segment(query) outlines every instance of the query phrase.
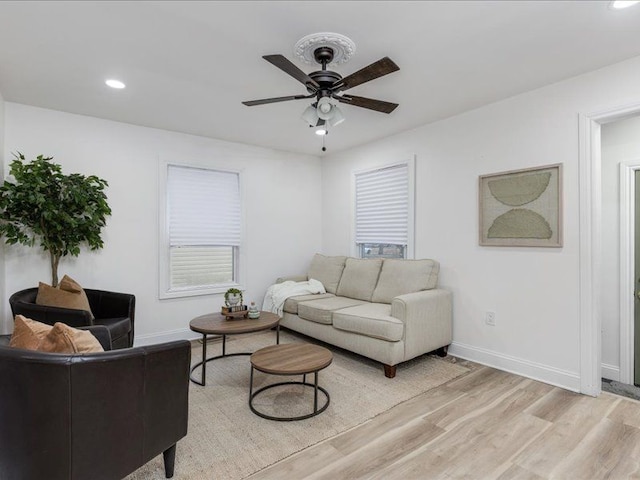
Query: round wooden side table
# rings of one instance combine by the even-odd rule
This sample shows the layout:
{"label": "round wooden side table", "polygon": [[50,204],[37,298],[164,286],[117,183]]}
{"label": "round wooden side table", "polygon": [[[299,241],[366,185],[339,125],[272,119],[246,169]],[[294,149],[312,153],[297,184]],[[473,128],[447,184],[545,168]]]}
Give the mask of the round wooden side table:
{"label": "round wooden side table", "polygon": [[[261,310],[259,319],[233,319],[227,320],[223,314],[219,313],[206,314],[195,318],[190,322],[190,330],[203,334],[202,343],[202,360],[191,367],[190,380],[198,385],[205,386],[206,380],[206,365],[208,362],[227,357],[245,355],[252,355],[253,352],[226,353],[226,336],[256,332],[276,327],[276,344],[279,344],[279,315]],[[207,335],[222,335],[222,354],[217,356],[207,358]],[[194,378],[193,374],[194,370],[202,365],[202,372],[200,381]]]}
{"label": "round wooden side table", "polygon": [[[251,355],[251,369],[249,399],[249,405],[252,412],[259,416],[270,420],[287,421],[303,420],[317,415],[326,410],[330,402],[330,395],[326,389],[318,385],[318,372],[331,364],[333,359],[331,351],[321,346],[303,343],[294,343],[290,344],[276,345],[262,348]],[[253,405],[253,401],[257,395],[266,390],[283,385],[302,385],[314,388],[314,399],[313,412],[305,415],[286,417],[272,416],[256,410]],[[286,376],[303,375],[303,381],[291,381],[274,383],[263,387],[253,392],[253,385],[254,369],[269,374]],[[325,394],[326,400],[322,406],[318,409],[318,390]],[[314,383],[306,383],[306,374],[314,373]]]}

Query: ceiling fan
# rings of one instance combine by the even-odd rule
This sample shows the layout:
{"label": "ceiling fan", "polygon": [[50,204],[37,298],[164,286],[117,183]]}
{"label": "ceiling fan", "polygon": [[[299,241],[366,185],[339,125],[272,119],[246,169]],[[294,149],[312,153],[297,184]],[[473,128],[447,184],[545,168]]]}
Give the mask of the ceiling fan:
{"label": "ceiling fan", "polygon": [[399,104],[342,93],[346,90],[399,70],[398,66],[389,58],[385,57],[344,78],[336,72],[327,69],[327,65],[334,61],[334,49],[328,46],[320,46],[313,51],[313,58],[323,69],[306,74],[285,57],[279,54],[262,56],[264,59],[305,85],[309,95],[296,95],[255,100],[241,102],[245,105],[253,106],[293,100],[316,98],[315,102],[304,111],[302,118],[312,126],[320,126],[326,123],[334,126],[344,121],[344,117],[333,100],[342,103],[390,114]]}

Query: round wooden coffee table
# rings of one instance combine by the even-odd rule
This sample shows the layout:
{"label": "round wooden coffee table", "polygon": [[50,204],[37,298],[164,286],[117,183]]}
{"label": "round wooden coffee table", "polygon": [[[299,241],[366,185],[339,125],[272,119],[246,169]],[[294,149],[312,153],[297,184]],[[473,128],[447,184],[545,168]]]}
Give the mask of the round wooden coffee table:
{"label": "round wooden coffee table", "polygon": [[[292,421],[306,419],[317,415],[326,410],[330,402],[330,397],[328,391],[318,385],[318,372],[332,363],[332,353],[327,349],[317,345],[302,343],[291,343],[293,344],[274,345],[260,349],[251,355],[251,370],[249,400],[249,404],[251,411],[263,418],[280,421]],[[256,410],[253,405],[254,398],[263,391],[283,385],[300,385],[314,387],[314,405],[312,413],[293,417],[278,417],[265,414]],[[303,375],[303,382],[295,381],[281,382],[268,385],[253,392],[253,383],[254,369],[268,374],[285,376],[294,375]],[[322,407],[318,408],[318,390],[324,393],[326,400]],[[306,374],[314,373],[314,383],[306,383]]]}
{"label": "round wooden coffee table", "polygon": [[[226,336],[249,333],[276,328],[276,344],[279,344],[279,315],[261,310],[259,319],[233,319],[227,320],[223,314],[219,313],[215,313],[199,316],[190,321],[190,330],[203,334],[202,343],[202,360],[191,367],[190,376],[191,381],[199,385],[205,386],[206,376],[206,364],[211,361],[222,358],[234,356],[246,355],[250,355],[254,352],[226,353]],[[207,335],[222,335],[222,354],[217,356],[207,358],[206,354],[207,350]],[[201,381],[199,381],[193,377],[194,370],[202,365]]]}

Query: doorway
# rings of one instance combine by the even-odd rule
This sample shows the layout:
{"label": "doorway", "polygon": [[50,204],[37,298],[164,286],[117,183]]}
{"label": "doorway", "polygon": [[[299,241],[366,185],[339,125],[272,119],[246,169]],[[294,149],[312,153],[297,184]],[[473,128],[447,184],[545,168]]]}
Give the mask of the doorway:
{"label": "doorway", "polygon": [[[619,287],[620,310],[619,347],[620,371],[618,380],[623,384],[640,386],[640,160],[620,162],[620,225],[619,234],[620,244],[619,267],[620,276]],[[637,125],[640,130],[640,117]],[[603,333],[607,326],[603,325]]]}
{"label": "doorway", "polygon": [[[597,112],[579,115],[579,137],[580,145],[579,156],[580,240],[580,276],[579,280],[580,296],[579,300],[580,322],[580,393],[597,396],[601,393],[602,349],[602,275],[603,269],[602,256],[602,209],[601,198],[602,194],[601,175],[601,127],[606,124],[640,115],[640,102]],[[619,288],[620,292],[630,290]]]}
{"label": "doorway", "polygon": [[[640,288],[640,225],[640,202],[640,116],[634,115],[600,125],[600,149],[601,157],[599,173],[600,199],[600,261],[599,271],[601,288],[598,289],[599,310],[598,314],[601,326],[601,366],[602,378],[611,381],[613,386],[624,390],[626,385],[640,384],[640,302],[635,294]],[[602,385],[607,391],[611,384],[606,383]]]}
{"label": "doorway", "polygon": [[640,387],[640,167],[634,170],[634,229],[634,267],[633,290],[634,311],[633,320],[633,327],[634,349],[633,353],[634,363],[633,384]]}

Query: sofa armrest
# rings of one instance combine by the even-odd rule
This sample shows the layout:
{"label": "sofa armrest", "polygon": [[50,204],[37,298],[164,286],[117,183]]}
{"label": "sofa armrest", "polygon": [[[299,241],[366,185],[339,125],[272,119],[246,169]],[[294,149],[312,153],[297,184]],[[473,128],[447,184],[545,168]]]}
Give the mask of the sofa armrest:
{"label": "sofa armrest", "polygon": [[450,344],[452,340],[452,292],[442,289],[432,289],[403,295],[393,298],[391,305],[391,316],[404,322],[405,360]]}
{"label": "sofa armrest", "polygon": [[276,280],[276,284],[282,283],[286,281],[303,282],[308,280],[308,276],[306,274],[304,275],[296,275],[281,277]]}

